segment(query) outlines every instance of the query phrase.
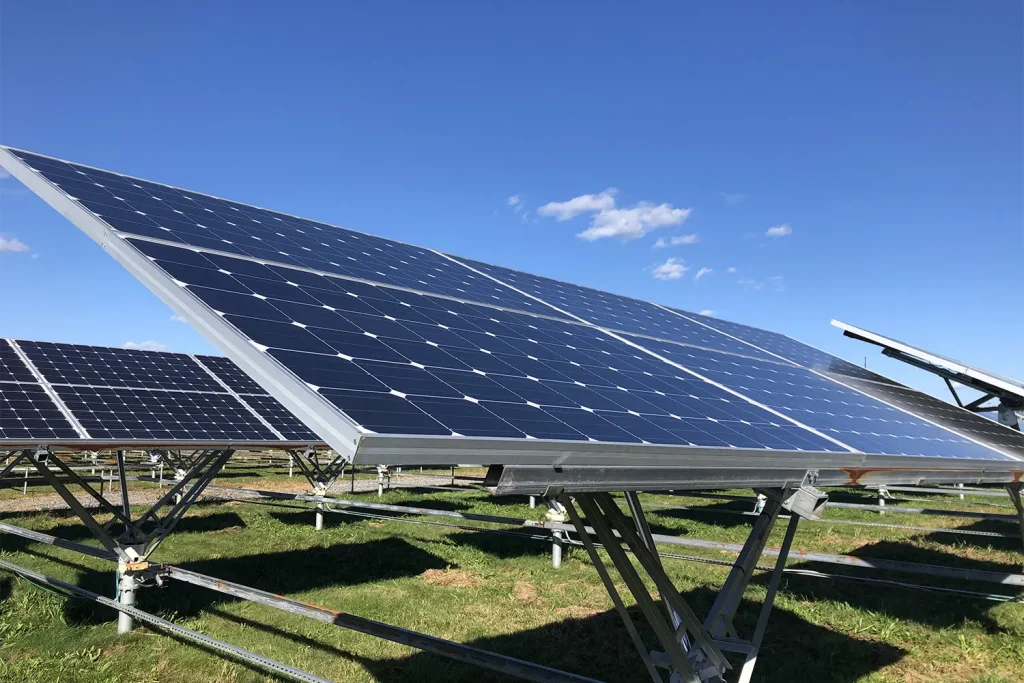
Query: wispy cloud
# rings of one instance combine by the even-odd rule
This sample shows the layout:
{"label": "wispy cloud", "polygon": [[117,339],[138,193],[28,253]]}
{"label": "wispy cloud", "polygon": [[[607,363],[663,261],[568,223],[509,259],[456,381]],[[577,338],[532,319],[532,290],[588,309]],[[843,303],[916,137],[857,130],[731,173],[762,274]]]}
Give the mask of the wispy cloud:
{"label": "wispy cloud", "polygon": [[705,276],[713,273],[713,269],[706,267],[701,267],[697,272],[694,277],[695,281],[700,279]]}
{"label": "wispy cloud", "polygon": [[30,248],[26,244],[14,237],[5,237],[0,234],[0,252],[18,253],[30,251]]}
{"label": "wispy cloud", "polygon": [[745,193],[733,192],[718,192],[717,195],[726,205],[734,205],[742,202],[749,196]]}
{"label": "wispy cloud", "polygon": [[616,208],[616,188],[610,188],[600,193],[582,195],[563,202],[551,202],[536,209],[538,215],[555,218],[560,223],[584,214],[593,214],[589,228],[577,234],[580,239],[591,241],[612,237],[627,241],[639,238],[653,230],[683,223],[689,216],[692,210],[674,207],[669,203],[655,204],[648,202],[640,202],[629,208]]}
{"label": "wispy cloud", "polygon": [[148,340],[140,342],[129,341],[124,342],[123,348],[132,350],[155,351],[168,351],[168,347],[166,345],[153,340]]}
{"label": "wispy cloud", "polygon": [[675,236],[668,238],[659,238],[654,245],[655,248],[662,248],[683,245],[690,245],[699,242],[699,235],[695,233]]}
{"label": "wispy cloud", "polygon": [[715,315],[715,311],[711,309],[704,309],[699,312],[699,315],[712,317]]}
{"label": "wispy cloud", "polygon": [[765,232],[765,236],[776,238],[778,238],[790,235],[792,231],[791,227],[787,224],[782,224],[780,225],[772,226]]}
{"label": "wispy cloud", "polygon": [[676,257],[671,257],[665,262],[653,268],[652,272],[654,279],[665,280],[679,280],[689,268],[683,264],[682,260]]}
{"label": "wispy cloud", "polygon": [[588,194],[579,196],[564,202],[550,202],[539,207],[536,211],[540,216],[553,217],[560,222],[566,221],[584,213],[600,212],[612,209],[615,205],[615,196],[618,191],[614,188],[610,188],[598,194]]}
{"label": "wispy cloud", "polygon": [[738,271],[736,267],[729,267],[726,272],[729,274],[734,274]]}
{"label": "wispy cloud", "polygon": [[169,319],[170,321],[182,323],[187,323],[187,321],[182,317],[178,315],[174,314],[172,314]]}
{"label": "wispy cloud", "polygon": [[760,291],[767,288],[776,291],[785,291],[784,276],[772,276],[762,280],[746,278],[737,280],[737,284],[745,289],[755,291]]}
{"label": "wispy cloud", "polygon": [[512,208],[517,213],[522,210],[523,206],[522,203],[522,199],[520,195],[516,194],[508,197],[507,201],[507,205]]}

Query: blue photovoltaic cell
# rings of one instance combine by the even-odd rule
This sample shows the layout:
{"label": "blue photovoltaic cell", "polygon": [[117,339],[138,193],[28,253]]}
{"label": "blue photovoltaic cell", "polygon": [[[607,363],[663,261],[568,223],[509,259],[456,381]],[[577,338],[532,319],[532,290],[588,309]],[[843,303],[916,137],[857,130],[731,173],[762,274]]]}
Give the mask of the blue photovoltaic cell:
{"label": "blue photovoltaic cell", "polygon": [[320,441],[319,437],[309,429],[277,400],[265,391],[228,358],[216,356],[201,355],[196,357],[208,370],[212,372],[264,419],[288,441],[304,441],[312,444]]}
{"label": "blue photovoltaic cell", "polygon": [[233,391],[240,394],[246,394],[265,395],[266,393],[259,385],[246,374],[232,361],[226,357],[203,355],[197,355],[196,359],[212,372]]}
{"label": "blue photovoltaic cell", "polygon": [[75,439],[80,437],[40,384],[7,382],[0,380],[0,439],[16,440],[23,439]]}
{"label": "blue photovoltaic cell", "polygon": [[37,383],[37,379],[33,375],[27,366],[8,343],[6,339],[0,339],[0,381],[9,382],[22,382]]}
{"label": "blue photovoltaic cell", "polygon": [[19,151],[10,151],[118,231],[331,273],[524,310],[539,310],[548,308],[474,273],[429,250],[268,210]]}
{"label": "blue photovoltaic cell", "polygon": [[900,455],[991,459],[997,456],[987,448],[954,433],[937,427],[907,413],[799,367],[786,364],[741,357],[662,342],[649,345],[657,352],[696,371],[714,381],[724,384],[765,405],[864,452]]}
{"label": "blue photovoltaic cell", "polygon": [[893,384],[891,380],[854,364],[777,333],[719,319],[683,311],[678,312],[722,332],[733,336],[803,367],[832,375],[852,377]]}
{"label": "blue photovoltaic cell", "polygon": [[160,440],[195,440],[272,441],[277,438],[233,397],[227,394],[175,391],[156,391],[102,387],[54,385],[54,390],[92,439]]}
{"label": "blue photovoltaic cell", "polygon": [[223,391],[216,380],[185,355],[162,352],[23,340],[17,343],[46,380],[54,384],[64,384],[190,391]]}
{"label": "blue photovoltaic cell", "polygon": [[[187,354],[24,340],[15,341],[93,439],[274,441],[279,439],[259,420],[260,416],[288,441],[319,442],[319,438],[225,357],[202,356],[204,368]],[[8,428],[16,415],[42,414],[49,397],[39,391],[20,389],[18,394],[6,381],[3,386],[7,402],[20,406],[22,411],[0,416],[6,438],[29,438],[24,429]],[[20,422],[34,424],[39,438],[80,438],[68,424],[66,429],[53,426],[65,421],[54,403],[43,426],[37,416]],[[0,361],[3,377],[20,377],[36,381],[7,340],[1,340]],[[239,395],[237,399],[224,388],[224,384]],[[224,383],[209,375],[213,371]]]}
{"label": "blue photovoltaic cell", "polygon": [[[558,281],[472,261],[238,203],[13,150],[20,158],[99,218],[269,355],[367,430],[380,433],[566,439],[782,449],[846,450],[801,425],[805,424],[853,448],[875,453],[1004,459],[1008,458],[912,415],[930,410],[911,389],[907,396],[892,391],[879,401],[843,385],[859,378],[902,388],[885,378],[780,335]],[[211,367],[239,395],[271,398],[242,375]],[[729,392],[598,330],[596,324],[729,388]],[[285,424],[286,410],[271,423],[282,432],[299,428]],[[970,434],[998,447],[1004,444],[976,429]],[[800,391],[779,391],[778,373]],[[757,407],[754,400],[791,419]],[[828,374],[835,383],[807,370]]]}
{"label": "blue photovoltaic cell", "polygon": [[301,379],[308,383],[365,429],[382,433],[566,439],[812,450],[840,450],[838,446],[666,364],[587,325],[461,302],[266,264],[255,271],[252,264],[140,240],[130,242]]}
{"label": "blue photovoltaic cell", "polygon": [[457,259],[480,271],[488,274],[584,320],[609,329],[654,337],[729,352],[764,358],[771,357],[761,350],[725,336],[654,304],[568,283],[467,259]]}

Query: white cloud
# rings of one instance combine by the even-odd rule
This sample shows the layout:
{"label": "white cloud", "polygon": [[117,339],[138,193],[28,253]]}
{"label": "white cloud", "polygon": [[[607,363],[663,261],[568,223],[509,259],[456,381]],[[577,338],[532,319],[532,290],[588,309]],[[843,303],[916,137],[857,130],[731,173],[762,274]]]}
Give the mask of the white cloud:
{"label": "white cloud", "polygon": [[773,276],[768,278],[768,283],[771,287],[777,291],[784,291],[785,289],[784,280],[783,276]]}
{"label": "white cloud", "polygon": [[522,203],[522,199],[520,195],[516,194],[508,197],[507,201],[507,205],[512,208],[517,213],[521,211],[523,207]]}
{"label": "white cloud", "polygon": [[689,234],[674,236],[667,239],[663,238],[659,238],[654,245],[655,248],[661,248],[674,246],[695,244],[695,243],[699,242],[699,235],[695,233],[693,234]]}
{"label": "white cloud", "polygon": [[124,349],[151,351],[168,351],[168,347],[164,344],[151,340],[147,340],[142,342],[126,341],[123,346]]}
{"label": "white cloud", "polygon": [[715,311],[711,309],[704,309],[699,312],[699,315],[712,317],[715,313]]}
{"label": "white cloud", "polygon": [[624,241],[638,239],[654,229],[681,224],[689,217],[691,210],[674,207],[669,203],[655,204],[648,202],[640,202],[630,208],[617,208],[615,199],[616,189],[610,188],[601,193],[582,195],[564,202],[551,202],[536,209],[538,215],[552,217],[561,223],[583,214],[594,214],[589,228],[577,234],[578,238],[590,241],[617,236]]}
{"label": "white cloud", "polygon": [[776,225],[771,227],[765,232],[765,236],[772,237],[782,237],[790,235],[792,231],[791,227],[787,224]]}
{"label": "white cloud", "polygon": [[676,280],[681,278],[688,269],[678,257],[671,257],[665,262],[655,267],[652,272],[654,278],[661,280]]}
{"label": "white cloud", "polygon": [[713,269],[707,267],[703,267],[699,269],[694,278],[696,281],[707,275],[713,273]]}
{"label": "white cloud", "polygon": [[764,282],[752,279],[738,279],[738,284],[745,289],[759,291],[764,288]]}
{"label": "white cloud", "polygon": [[610,188],[598,194],[588,194],[579,196],[564,202],[550,202],[540,207],[535,211],[542,216],[553,217],[560,222],[566,221],[584,213],[600,212],[612,209],[615,205],[615,196],[618,191],[614,188]]}
{"label": "white cloud", "polygon": [[6,252],[17,253],[29,251],[29,247],[15,237],[7,238],[0,236],[0,252]]}
{"label": "white cloud", "polygon": [[170,321],[182,323],[187,323],[187,321],[182,317],[178,315],[174,314],[172,314],[169,319]]}
{"label": "white cloud", "polygon": [[730,267],[727,269],[727,273],[730,274],[734,274],[737,272],[737,268],[735,267]]}
{"label": "white cloud", "polygon": [[717,196],[727,205],[733,205],[741,203],[748,197],[746,193],[717,192]]}

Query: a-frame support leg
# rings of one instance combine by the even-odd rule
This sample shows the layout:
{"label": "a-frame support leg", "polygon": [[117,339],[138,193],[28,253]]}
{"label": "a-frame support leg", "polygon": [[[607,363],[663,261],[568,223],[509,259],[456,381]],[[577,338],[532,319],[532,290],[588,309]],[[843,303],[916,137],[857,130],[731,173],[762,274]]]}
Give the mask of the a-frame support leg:
{"label": "a-frame support leg", "polygon": [[[117,557],[119,574],[118,599],[126,604],[134,604],[136,590],[152,582],[156,572],[151,570],[148,559],[215,477],[232,454],[232,449],[199,451],[190,457],[191,467],[183,471],[178,482],[142,514],[133,518],[127,494],[124,456],[120,451],[117,455],[118,474],[122,485],[120,505],[111,504],[66,464],[43,447],[33,451],[23,452],[21,457],[28,457],[39,473],[80,519],[103,546]],[[70,489],[69,485],[77,486],[94,504],[87,508]],[[119,619],[119,633],[129,632],[133,625],[131,618],[125,615]],[[96,518],[105,513],[113,518],[102,525]],[[112,531],[116,527],[121,528],[119,533]]]}
{"label": "a-frame support leg", "polygon": [[[349,464],[350,458],[344,454],[331,450],[326,451],[326,458],[322,458],[315,448],[309,447],[304,451],[290,450],[289,454],[311,486],[315,495],[324,496],[344,472],[345,467]],[[314,524],[317,530],[322,530],[324,520],[323,513],[324,503],[317,503],[314,511],[315,515]]]}
{"label": "a-frame support leg", "polygon": [[[764,507],[707,618],[702,623],[676,589],[664,570],[638,496],[631,492],[625,495],[631,519],[626,516],[609,493],[562,494],[559,498],[581,538],[653,681],[664,683],[657,667],[668,669],[671,682],[702,683],[721,682],[732,667],[722,652],[735,652],[746,656],[739,680],[749,683],[800,516],[819,517],[827,497],[809,485],[796,489],[766,490]],[[733,619],[780,512],[785,509],[792,514],[752,638],[748,640],[740,639],[733,625]],[[638,609],[659,641],[663,651],[649,653],[611,577],[592,536],[596,537],[637,603]],[[641,569],[656,587],[666,611],[660,610],[640,573]],[[626,554],[629,550],[637,564]]]}

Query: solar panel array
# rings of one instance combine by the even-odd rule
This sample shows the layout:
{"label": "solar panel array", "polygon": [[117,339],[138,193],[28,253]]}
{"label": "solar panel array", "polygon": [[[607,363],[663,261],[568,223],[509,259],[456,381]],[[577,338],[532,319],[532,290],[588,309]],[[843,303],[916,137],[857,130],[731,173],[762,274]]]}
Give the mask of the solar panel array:
{"label": "solar panel array", "polygon": [[[3,340],[0,356],[0,435],[6,440],[76,440],[185,442],[190,441],[272,442],[279,441],[315,443],[320,440],[276,400],[252,382],[241,383],[244,374],[227,358],[34,341]],[[78,424],[72,426],[68,415]]]}
{"label": "solar panel array", "polygon": [[443,254],[251,206],[15,150],[11,151],[192,295],[250,341],[266,360],[288,371],[367,432],[445,436],[476,436],[847,452],[1010,460],[981,432],[965,436],[937,425],[909,403],[879,400],[839,380],[845,376],[887,383],[891,382],[780,335],[726,323],[653,304]]}

